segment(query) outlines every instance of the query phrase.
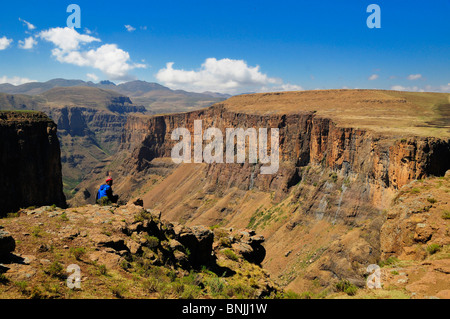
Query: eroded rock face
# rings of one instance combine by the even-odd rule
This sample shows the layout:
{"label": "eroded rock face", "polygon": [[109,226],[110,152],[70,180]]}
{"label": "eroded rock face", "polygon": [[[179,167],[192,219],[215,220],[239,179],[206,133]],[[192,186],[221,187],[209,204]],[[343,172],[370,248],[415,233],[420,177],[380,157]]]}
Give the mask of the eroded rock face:
{"label": "eroded rock face", "polygon": [[448,235],[449,223],[449,219],[443,216],[443,212],[449,211],[450,207],[448,200],[448,195],[445,191],[445,187],[449,187],[450,171],[442,179],[429,179],[422,181],[416,181],[402,188],[392,207],[386,214],[386,219],[380,232],[381,252],[381,259],[384,260],[393,256],[403,259],[414,260],[422,260],[427,257],[428,253],[426,248],[430,245],[434,244],[443,247],[450,244],[450,238]]}
{"label": "eroded rock face", "polygon": [[0,216],[4,216],[9,213],[24,207],[50,205],[65,206],[65,197],[63,193],[59,142],[57,136],[57,126],[44,113],[36,112],[0,112],[0,195]]}
{"label": "eroded rock face", "polygon": [[171,133],[176,128],[183,127],[189,129],[192,139],[194,134],[194,120],[202,120],[203,129],[215,127],[225,132],[226,128],[279,128],[280,138],[280,168],[276,174],[268,175],[259,174],[261,164],[212,164],[208,166],[208,183],[221,190],[237,187],[244,190],[256,188],[263,191],[275,191],[277,196],[282,196],[288,192],[290,188],[301,180],[300,169],[307,165],[319,165],[345,177],[349,177],[364,186],[362,191],[375,206],[384,207],[397,189],[413,180],[423,178],[430,175],[442,176],[450,166],[445,159],[450,157],[450,145],[449,140],[429,137],[404,137],[391,134],[382,134],[355,128],[339,127],[330,119],[317,116],[312,112],[282,115],[278,114],[266,115],[239,113],[227,110],[220,103],[207,109],[187,113],[148,117],[139,117],[129,116],[122,142],[126,145],[138,145],[130,158],[125,161],[122,171],[139,173],[149,168],[153,159],[160,157],[170,157],[172,148],[178,141],[171,140]]}

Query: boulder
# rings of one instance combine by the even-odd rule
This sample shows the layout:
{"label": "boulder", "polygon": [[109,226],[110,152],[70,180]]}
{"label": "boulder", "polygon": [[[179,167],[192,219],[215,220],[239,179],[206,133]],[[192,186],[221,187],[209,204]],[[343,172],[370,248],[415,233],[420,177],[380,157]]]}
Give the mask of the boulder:
{"label": "boulder", "polygon": [[143,207],[144,205],[143,200],[140,198],[136,198],[132,199],[129,203],[134,204],[134,205]]}
{"label": "boulder", "polygon": [[212,261],[212,247],[214,239],[214,235],[211,230],[204,226],[194,226],[189,228],[187,227],[175,227],[176,238],[189,252],[189,260],[193,268],[197,268],[203,265],[209,265]]}
{"label": "boulder", "polygon": [[264,247],[262,246],[260,242],[256,243],[252,243],[250,244],[246,242],[242,242],[233,243],[232,246],[233,250],[237,253],[241,255],[244,259],[252,263],[257,264],[261,264],[261,263],[264,259],[266,255],[266,251]]}
{"label": "boulder", "polygon": [[0,260],[4,258],[14,251],[15,247],[15,241],[13,237],[6,231],[2,229],[0,229]]}

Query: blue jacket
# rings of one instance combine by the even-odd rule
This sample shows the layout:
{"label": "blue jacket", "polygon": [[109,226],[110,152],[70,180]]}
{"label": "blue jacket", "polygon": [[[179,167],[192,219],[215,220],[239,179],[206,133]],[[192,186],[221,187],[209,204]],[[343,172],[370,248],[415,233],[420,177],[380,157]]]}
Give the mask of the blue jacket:
{"label": "blue jacket", "polygon": [[101,185],[99,190],[97,194],[97,200],[103,198],[103,197],[107,197],[110,198],[112,194],[112,189],[110,185],[104,184],[102,185]]}

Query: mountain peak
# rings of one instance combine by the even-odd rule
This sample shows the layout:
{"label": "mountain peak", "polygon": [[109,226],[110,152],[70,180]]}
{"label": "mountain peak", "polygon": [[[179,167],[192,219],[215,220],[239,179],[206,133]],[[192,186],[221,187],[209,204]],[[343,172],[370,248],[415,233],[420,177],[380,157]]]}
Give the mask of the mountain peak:
{"label": "mountain peak", "polygon": [[111,85],[116,86],[116,85],[115,83],[108,80],[102,80],[104,81],[100,81],[99,84],[102,85]]}

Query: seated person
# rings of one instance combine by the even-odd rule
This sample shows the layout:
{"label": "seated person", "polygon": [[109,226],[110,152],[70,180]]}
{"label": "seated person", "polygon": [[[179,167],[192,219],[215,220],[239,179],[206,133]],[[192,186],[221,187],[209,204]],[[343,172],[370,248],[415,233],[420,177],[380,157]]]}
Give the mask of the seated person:
{"label": "seated person", "polygon": [[113,183],[113,179],[109,176],[106,180],[106,184],[101,185],[97,194],[96,201],[100,204],[105,204],[109,202],[112,203],[117,203],[118,199],[118,195],[113,195],[112,187]]}

